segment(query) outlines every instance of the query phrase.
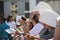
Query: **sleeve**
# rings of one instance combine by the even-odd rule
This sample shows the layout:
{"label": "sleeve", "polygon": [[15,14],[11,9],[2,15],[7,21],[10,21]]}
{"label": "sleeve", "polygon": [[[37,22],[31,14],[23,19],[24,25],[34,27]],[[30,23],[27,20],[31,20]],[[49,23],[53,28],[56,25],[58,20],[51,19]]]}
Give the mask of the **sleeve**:
{"label": "sleeve", "polygon": [[43,26],[41,25],[37,25],[33,27],[29,32],[30,35],[38,35],[43,28]]}
{"label": "sleeve", "polygon": [[53,38],[54,32],[53,31],[48,34],[45,34],[41,36],[41,38],[48,39],[49,39]]}

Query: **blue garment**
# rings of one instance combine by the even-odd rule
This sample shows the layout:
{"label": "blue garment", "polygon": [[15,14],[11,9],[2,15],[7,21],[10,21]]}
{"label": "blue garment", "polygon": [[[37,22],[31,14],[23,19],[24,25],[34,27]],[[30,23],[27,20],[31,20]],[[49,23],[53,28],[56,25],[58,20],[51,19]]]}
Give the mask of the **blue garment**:
{"label": "blue garment", "polygon": [[6,23],[5,21],[1,26],[0,24],[0,39],[8,39],[9,38],[9,34],[4,30],[9,29],[9,27]]}
{"label": "blue garment", "polygon": [[5,38],[4,39],[0,39],[1,40],[10,40]]}

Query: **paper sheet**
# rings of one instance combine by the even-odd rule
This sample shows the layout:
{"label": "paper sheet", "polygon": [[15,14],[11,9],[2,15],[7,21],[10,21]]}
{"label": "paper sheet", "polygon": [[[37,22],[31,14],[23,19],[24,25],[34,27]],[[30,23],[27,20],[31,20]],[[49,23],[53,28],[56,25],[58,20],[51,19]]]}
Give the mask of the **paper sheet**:
{"label": "paper sheet", "polygon": [[10,34],[11,33],[15,32],[16,30],[11,28],[6,30],[5,31]]}

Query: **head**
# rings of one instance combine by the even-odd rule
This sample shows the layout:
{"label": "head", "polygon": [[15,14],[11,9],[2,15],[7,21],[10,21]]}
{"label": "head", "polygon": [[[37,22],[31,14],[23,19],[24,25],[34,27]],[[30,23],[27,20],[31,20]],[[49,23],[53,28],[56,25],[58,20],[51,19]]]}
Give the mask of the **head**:
{"label": "head", "polygon": [[39,19],[40,17],[40,15],[38,11],[33,10],[30,14],[30,19],[36,14]]}
{"label": "head", "polygon": [[9,15],[7,18],[7,22],[9,22],[14,21],[14,20],[13,16]]}
{"label": "head", "polygon": [[40,23],[41,21],[45,28],[46,27],[47,29],[51,29],[56,27],[56,20],[59,15],[60,14],[58,14],[55,12],[51,10],[48,10],[44,11],[44,12],[40,14]]}
{"label": "head", "polygon": [[25,21],[26,21],[26,17],[22,16],[21,16],[20,20],[19,18],[20,25],[24,25]]}
{"label": "head", "polygon": [[34,25],[39,22],[39,19],[37,15],[35,14],[32,18],[31,20],[33,24]]}

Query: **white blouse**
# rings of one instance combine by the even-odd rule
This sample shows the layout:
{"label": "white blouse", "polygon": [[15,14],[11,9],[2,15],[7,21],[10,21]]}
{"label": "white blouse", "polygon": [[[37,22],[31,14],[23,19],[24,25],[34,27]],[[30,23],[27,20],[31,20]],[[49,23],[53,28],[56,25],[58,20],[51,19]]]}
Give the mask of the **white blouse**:
{"label": "white blouse", "polygon": [[29,32],[29,34],[34,36],[39,34],[44,27],[44,26],[39,23],[38,23],[35,25],[34,26]]}
{"label": "white blouse", "polygon": [[12,28],[16,28],[16,25],[15,21],[11,21],[13,22],[6,22],[9,27]]}

